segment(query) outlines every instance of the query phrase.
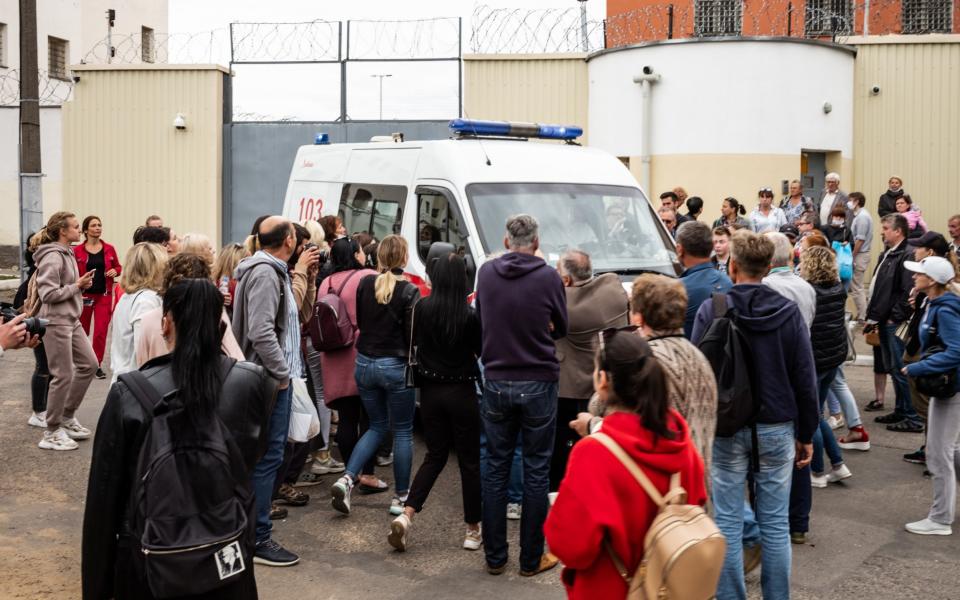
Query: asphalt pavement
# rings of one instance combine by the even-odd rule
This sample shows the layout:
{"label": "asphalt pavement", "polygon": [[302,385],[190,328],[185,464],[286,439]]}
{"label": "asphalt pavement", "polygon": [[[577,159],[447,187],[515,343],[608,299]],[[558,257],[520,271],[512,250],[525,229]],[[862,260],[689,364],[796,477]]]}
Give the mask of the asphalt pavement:
{"label": "asphalt pavement", "polygon": [[[353,514],[345,518],[330,507],[331,476],[321,485],[302,489],[312,495],[309,506],[290,509],[290,518],[275,523],[275,538],[302,556],[301,564],[289,569],[257,567],[260,597],[268,600],[356,598],[455,598],[462,600],[497,597],[516,599],[563,598],[558,569],[532,579],[517,575],[518,522],[510,522],[511,570],[496,578],[485,573],[482,553],[461,550],[463,529],[456,457],[452,457],[413,527],[407,553],[395,553],[387,543],[390,494],[353,497]],[[869,452],[848,452],[845,457],[854,477],[815,491],[808,544],[793,547],[793,598],[826,600],[923,598],[931,600],[960,598],[957,583],[960,566],[960,532],[950,537],[921,537],[903,531],[903,523],[925,517],[930,501],[930,481],[922,476],[922,467],[903,462],[900,454],[920,447],[922,435],[892,433],[871,422],[876,413],[865,413],[873,447]],[[56,453],[37,449],[40,431],[25,424],[30,411],[29,380],[34,361],[29,350],[5,353],[0,366],[0,599],[80,598],[80,542],[84,498],[92,442],[82,442],[79,451]],[[84,425],[95,426],[110,381],[94,381],[77,416]],[[872,369],[862,366],[848,366],[845,373],[861,407],[873,397]],[[759,573],[748,578],[751,597],[759,598]],[[424,447],[417,438],[414,468],[422,461]],[[378,475],[391,482],[393,477],[391,468],[378,468]],[[887,390],[888,407],[893,405],[892,388]]]}

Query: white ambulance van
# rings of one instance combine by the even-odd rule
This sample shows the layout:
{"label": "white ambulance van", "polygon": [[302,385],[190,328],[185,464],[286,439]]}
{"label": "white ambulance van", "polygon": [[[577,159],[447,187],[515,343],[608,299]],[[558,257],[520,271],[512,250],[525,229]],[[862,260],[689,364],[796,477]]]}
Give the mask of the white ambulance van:
{"label": "white ambulance van", "polygon": [[[540,248],[547,262],[555,266],[563,250],[577,248],[590,254],[595,272],[616,272],[626,284],[641,272],[657,272],[676,277],[679,270],[673,242],[632,175],[618,159],[606,153],[572,143],[582,132],[579,128],[456,119],[451,124],[453,139],[432,141],[400,141],[398,135],[370,143],[327,144],[325,134],[317,134],[317,144],[299,147],[289,180],[283,214],[295,222],[338,214],[349,233],[368,232],[379,240],[389,234],[401,234],[411,247],[407,272],[425,280],[427,255],[433,243],[449,244],[466,258],[472,281],[485,258],[503,251],[506,218],[517,213],[531,213],[540,223]],[[529,138],[558,139],[557,143],[528,143]]]}

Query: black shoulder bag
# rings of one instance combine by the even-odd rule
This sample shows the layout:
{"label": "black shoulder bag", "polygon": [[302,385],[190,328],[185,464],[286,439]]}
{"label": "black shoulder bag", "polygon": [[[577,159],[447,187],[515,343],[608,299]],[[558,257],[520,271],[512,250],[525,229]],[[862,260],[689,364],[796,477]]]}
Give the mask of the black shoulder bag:
{"label": "black shoulder bag", "polygon": [[[917,376],[913,378],[918,392],[931,397],[943,399],[951,397],[956,393],[957,375],[957,369],[953,367],[950,371]],[[921,361],[935,354],[945,351],[946,347],[937,330],[937,324],[938,310],[934,317],[934,322],[929,328],[930,343],[921,356]]]}

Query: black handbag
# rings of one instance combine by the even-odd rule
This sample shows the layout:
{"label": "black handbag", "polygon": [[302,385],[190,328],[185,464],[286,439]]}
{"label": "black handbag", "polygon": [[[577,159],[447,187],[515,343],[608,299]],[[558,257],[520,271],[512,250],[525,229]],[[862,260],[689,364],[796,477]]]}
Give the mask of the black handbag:
{"label": "black handbag", "polygon": [[[956,393],[957,385],[957,369],[955,368],[949,371],[917,376],[914,379],[917,391],[930,397],[943,399],[951,397]],[[935,354],[945,351],[945,346],[937,331],[936,320],[930,328],[929,333],[932,342],[922,354],[921,361]]]}

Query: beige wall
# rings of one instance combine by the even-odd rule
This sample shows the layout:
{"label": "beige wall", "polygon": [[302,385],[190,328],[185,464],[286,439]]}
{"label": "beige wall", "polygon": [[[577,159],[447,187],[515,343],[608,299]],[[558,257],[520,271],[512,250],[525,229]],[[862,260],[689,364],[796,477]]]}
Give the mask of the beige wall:
{"label": "beige wall", "polygon": [[[191,231],[206,234],[219,245],[221,226],[221,189],[223,94],[225,68],[208,65],[173,66],[169,65],[113,67],[83,65],[73,67],[80,76],[72,101],[63,106],[63,206],[79,215],[96,214],[104,220],[104,240],[116,245],[121,256],[129,246],[132,233],[152,212],[161,215],[166,224],[181,234]],[[187,129],[178,131],[171,125],[177,113],[184,113]]]}
{"label": "beige wall", "polygon": [[[884,36],[873,38],[854,38],[849,42],[859,46],[855,67],[855,136],[853,186],[866,195],[870,212],[876,215],[878,197],[886,190],[889,176],[898,175],[904,179],[904,188],[921,207],[926,222],[931,229],[946,234],[946,223],[949,216],[960,212],[960,90],[960,35],[931,35],[927,36]],[[874,96],[870,90],[876,84],[882,89]]]}
{"label": "beige wall", "polygon": [[587,131],[587,67],[584,53],[540,55],[468,55],[464,57],[464,115],[468,118],[579,125]]}

